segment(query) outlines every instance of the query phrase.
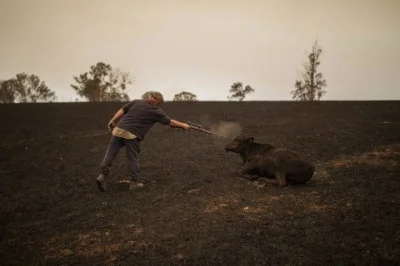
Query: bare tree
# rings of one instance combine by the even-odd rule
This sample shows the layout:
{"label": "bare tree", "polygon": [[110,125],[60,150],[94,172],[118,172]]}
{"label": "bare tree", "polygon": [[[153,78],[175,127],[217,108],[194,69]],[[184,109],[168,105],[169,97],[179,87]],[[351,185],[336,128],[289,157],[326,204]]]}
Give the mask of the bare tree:
{"label": "bare tree", "polygon": [[301,75],[302,75],[302,80],[296,80],[295,85],[295,90],[291,91],[292,96],[293,94],[293,99],[303,101],[311,101],[320,100],[322,96],[327,92],[322,89],[327,85],[323,77],[322,73],[317,73],[317,68],[320,64],[319,58],[323,50],[318,46],[318,42],[316,40],[313,45],[312,51],[308,56],[308,62],[303,63],[304,71]]}
{"label": "bare tree", "polygon": [[246,95],[255,91],[251,86],[247,85],[246,85],[244,89],[243,86],[242,82],[236,82],[231,85],[231,87],[230,91],[231,95],[229,96],[228,97],[229,100],[237,98],[239,101],[243,101],[245,99]]}
{"label": "bare tree", "polygon": [[129,99],[128,95],[123,92],[127,89],[127,84],[132,84],[132,80],[128,72],[125,72],[118,68],[116,68],[111,70],[109,74],[109,81],[105,83],[107,87],[104,95],[108,96],[107,100],[111,101],[115,101],[119,100],[128,101]]}
{"label": "bare tree", "polygon": [[183,91],[181,93],[177,94],[174,95],[174,97],[173,101],[197,101],[197,96],[194,94],[189,92]]}

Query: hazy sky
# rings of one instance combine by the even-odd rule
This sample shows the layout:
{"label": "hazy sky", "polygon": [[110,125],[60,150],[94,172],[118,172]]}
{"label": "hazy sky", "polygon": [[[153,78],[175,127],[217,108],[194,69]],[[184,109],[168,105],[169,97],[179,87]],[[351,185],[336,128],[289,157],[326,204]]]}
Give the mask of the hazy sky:
{"label": "hazy sky", "polygon": [[57,94],[59,101],[72,101],[78,98],[70,84],[74,83],[73,76],[89,71],[90,66],[102,61],[129,72],[136,80],[129,88],[128,93],[131,98],[140,97],[146,90],[159,90],[170,101],[174,94],[184,90],[195,93],[200,100],[226,100],[232,83],[238,81],[251,85],[256,91],[248,96],[248,100],[291,100],[290,92],[315,38],[323,49],[320,69],[327,81],[325,100],[361,100],[400,99],[400,0],[259,0],[224,1],[212,0],[193,1],[189,0],[112,0],[0,0],[0,79],[8,79],[20,72],[37,75]]}

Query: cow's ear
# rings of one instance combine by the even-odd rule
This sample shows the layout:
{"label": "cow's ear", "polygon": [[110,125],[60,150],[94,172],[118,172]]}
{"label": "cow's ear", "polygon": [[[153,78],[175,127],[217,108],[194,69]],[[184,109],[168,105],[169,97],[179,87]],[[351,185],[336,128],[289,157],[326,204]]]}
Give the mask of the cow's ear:
{"label": "cow's ear", "polygon": [[253,137],[249,137],[248,139],[247,137],[248,142],[253,142],[254,140],[254,138]]}

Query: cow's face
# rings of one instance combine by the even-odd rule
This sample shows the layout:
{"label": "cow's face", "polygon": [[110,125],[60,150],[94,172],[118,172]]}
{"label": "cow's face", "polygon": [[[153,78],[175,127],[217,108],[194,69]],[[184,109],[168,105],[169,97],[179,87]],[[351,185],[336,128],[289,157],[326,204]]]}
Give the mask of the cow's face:
{"label": "cow's face", "polygon": [[255,138],[251,137],[245,137],[244,135],[240,135],[236,137],[233,140],[225,146],[225,150],[228,151],[237,153],[241,153],[245,151],[249,143],[253,142]]}

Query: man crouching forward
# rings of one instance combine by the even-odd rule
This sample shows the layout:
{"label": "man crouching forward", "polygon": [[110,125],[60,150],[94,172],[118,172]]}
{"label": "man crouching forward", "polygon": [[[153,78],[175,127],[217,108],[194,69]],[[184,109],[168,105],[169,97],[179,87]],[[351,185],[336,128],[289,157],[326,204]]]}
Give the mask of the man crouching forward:
{"label": "man crouching forward", "polygon": [[132,190],[138,187],[143,187],[143,184],[138,182],[139,172],[139,165],[138,163],[140,151],[140,144],[148,132],[156,122],[173,127],[178,128],[189,129],[190,125],[172,119],[164,113],[164,112],[159,106],[165,102],[161,93],[157,92],[152,92],[147,100],[141,100],[137,99],[125,104],[122,108],[118,110],[108,124],[108,128],[113,132],[107,148],[106,153],[100,167],[100,174],[96,180],[97,185],[100,191],[106,191],[105,178],[109,175],[111,166],[114,160],[122,147],[126,147],[129,170],[130,185],[128,189]]}

